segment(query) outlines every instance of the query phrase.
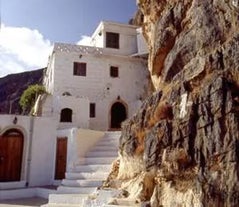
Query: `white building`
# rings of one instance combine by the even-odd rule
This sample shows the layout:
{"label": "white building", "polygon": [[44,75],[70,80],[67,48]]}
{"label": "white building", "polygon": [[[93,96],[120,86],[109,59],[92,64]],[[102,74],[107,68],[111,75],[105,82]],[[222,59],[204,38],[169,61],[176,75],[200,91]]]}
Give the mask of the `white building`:
{"label": "white building", "polygon": [[[0,116],[0,162],[4,160],[8,155],[17,156],[19,160],[15,161],[13,156],[7,159],[10,161],[4,161],[5,164],[0,166],[0,189],[23,187],[26,185],[31,186],[37,186],[53,184],[55,180],[60,179],[65,170],[75,165],[87,150],[94,145],[99,138],[102,137],[102,131],[119,129],[122,121],[136,112],[147,90],[147,76],[148,76],[146,60],[147,52],[141,32],[136,26],[115,23],[111,22],[101,22],[92,36],[92,46],[85,46],[57,43],[54,46],[53,52],[50,58],[45,76],[44,81],[48,94],[38,98],[36,106],[37,117],[6,115]],[[65,148],[61,153],[65,154],[65,159],[62,164],[58,164],[59,148]],[[10,147],[10,140],[14,143],[14,147]],[[87,136],[87,143],[84,138]],[[2,149],[1,146],[8,151]]]}
{"label": "white building", "polygon": [[[53,53],[50,59],[45,78],[44,83],[48,92],[52,95],[52,112],[61,122],[60,127],[70,126],[64,122],[70,122],[72,126],[79,127],[85,127],[97,130],[105,130],[119,128],[122,121],[133,114],[139,106],[147,88],[147,76],[146,61],[142,55],[138,55],[138,48],[142,48],[141,44],[137,45],[137,40],[140,40],[136,26],[107,22],[101,22],[92,36],[92,46],[85,46],[56,43],[53,50]],[[83,126],[80,120],[89,120],[89,126]],[[49,114],[43,112],[42,116],[48,116]],[[84,100],[83,106],[79,104]]]}

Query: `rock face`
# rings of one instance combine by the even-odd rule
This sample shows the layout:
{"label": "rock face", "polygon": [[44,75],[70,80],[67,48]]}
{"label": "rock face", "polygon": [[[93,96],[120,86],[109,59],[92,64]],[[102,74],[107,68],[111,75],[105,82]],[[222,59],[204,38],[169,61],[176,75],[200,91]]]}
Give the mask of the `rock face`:
{"label": "rock face", "polygon": [[17,114],[21,113],[21,109],[19,105],[19,101],[22,94],[25,89],[30,85],[37,84],[41,84],[43,80],[43,75],[44,71],[45,70],[41,69],[38,70],[9,75],[2,78],[0,78],[0,114]]}
{"label": "rock face", "polygon": [[153,83],[156,90],[144,103],[136,115],[124,123],[119,149],[120,154],[117,175],[108,184],[128,191],[129,198],[135,198],[139,201],[150,201],[150,205],[154,207],[165,206],[165,207],[178,206],[234,207],[239,206],[239,28],[239,2],[235,0],[181,0],[177,1],[171,0],[138,0],[139,7],[144,15],[143,30],[149,46],[149,66]]}

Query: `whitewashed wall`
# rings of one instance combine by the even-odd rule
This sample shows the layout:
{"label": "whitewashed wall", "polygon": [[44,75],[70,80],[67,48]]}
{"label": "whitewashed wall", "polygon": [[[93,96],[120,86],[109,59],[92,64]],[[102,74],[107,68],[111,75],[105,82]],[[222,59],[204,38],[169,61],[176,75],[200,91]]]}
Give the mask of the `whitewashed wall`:
{"label": "whitewashed wall", "polygon": [[[22,161],[21,176],[21,182],[6,183],[3,185],[7,188],[11,188],[24,187],[27,182],[29,186],[38,186],[49,185],[53,183],[54,168],[53,167],[55,164],[55,159],[54,155],[55,151],[56,129],[58,123],[53,120],[49,118],[39,117],[22,116],[8,115],[0,115],[0,134],[2,134],[8,130],[14,128],[19,130],[23,133],[24,137],[23,157]],[[17,118],[17,123],[13,125],[13,121],[16,116]]]}
{"label": "whitewashed wall", "polygon": [[[128,105],[129,117],[133,114],[138,106],[138,102],[141,98],[147,84],[147,73],[145,61],[136,58],[105,55],[98,55],[84,54],[79,59],[79,54],[75,53],[59,52],[55,54],[56,58],[55,63],[55,75],[54,86],[55,90],[53,94],[54,97],[59,97],[66,91],[70,93],[75,97],[79,96],[84,97],[88,97],[89,101],[96,103],[96,118],[90,118],[90,129],[107,130],[109,121],[108,116],[111,104],[116,101],[118,96]],[[78,61],[87,63],[87,72],[86,76],[73,76],[73,63]],[[119,77],[115,78],[110,77],[110,66],[117,66],[119,69]],[[60,107],[63,107],[63,102]]]}
{"label": "whitewashed wall", "polygon": [[103,137],[104,133],[104,132],[92,130],[73,128],[69,129],[57,130],[57,137],[67,137],[67,170],[69,171],[73,169],[76,166],[84,163],[84,157],[86,153],[87,152]]}
{"label": "whitewashed wall", "polygon": [[42,117],[35,117],[34,120],[34,124],[32,140],[31,155],[31,165],[29,177],[29,186],[33,186],[48,185],[53,183],[54,178],[54,174],[56,143],[56,126],[58,124],[51,119]]}
{"label": "whitewashed wall", "polygon": [[[82,128],[89,128],[89,99],[75,96],[66,96],[58,95],[56,96],[48,95],[46,99],[44,101],[42,109],[42,116],[45,117],[50,117],[55,120],[58,124],[57,128],[71,128],[75,127]],[[65,122],[60,122],[60,118],[61,110],[65,108],[69,108],[73,111],[72,118],[72,122],[67,123]]]}
{"label": "whitewashed wall", "polygon": [[49,93],[53,93],[54,89],[54,73],[55,61],[54,63],[55,59],[55,55],[54,52],[53,52],[48,61],[48,64],[47,69],[45,73],[43,82]]}
{"label": "whitewashed wall", "polygon": [[116,49],[108,48],[108,51],[113,54],[122,55],[131,55],[135,53],[137,53],[137,39],[136,37],[137,33],[136,31],[137,27],[132,25],[123,24],[112,22],[102,21],[96,29],[92,36],[92,42],[93,46],[102,48],[106,48],[106,32],[111,32],[118,33],[120,34],[119,43],[119,49]]}
{"label": "whitewashed wall", "polygon": [[137,45],[138,49],[137,53],[140,54],[148,54],[149,50],[148,52],[148,46],[144,37],[143,36],[142,32],[142,28],[138,28],[137,31]]}
{"label": "whitewashed wall", "polygon": [[[146,60],[130,56],[138,53],[137,36],[137,27],[131,25],[127,25],[109,22],[101,22],[92,36],[94,43],[99,48],[65,44],[59,43],[55,44],[53,55],[51,59],[52,64],[49,64],[48,70],[55,72],[47,72],[48,76],[45,80],[47,89],[53,96],[53,105],[52,110],[56,110],[60,104],[62,109],[63,108],[70,104],[74,106],[76,102],[69,99],[69,104],[61,98],[64,92],[68,92],[74,97],[88,98],[89,103],[96,103],[96,117],[94,118],[84,117],[80,117],[81,113],[76,110],[75,119],[78,117],[78,121],[83,118],[89,121],[89,128],[99,130],[108,130],[110,118],[110,108],[114,102],[116,102],[118,97],[127,105],[128,113],[128,117],[135,113],[139,105],[148,83],[147,79],[148,73]],[[118,49],[105,48],[105,38],[106,32],[113,32],[120,33],[120,48]],[[82,62],[87,63],[87,67],[86,76],[77,76],[73,75],[73,62]],[[119,77],[115,78],[110,77],[110,66],[115,66],[119,68]],[[69,124],[65,127],[72,127],[75,125]],[[89,106],[84,109],[89,113]],[[51,77],[53,78],[49,81],[47,79]],[[54,83],[54,87],[50,85]],[[57,99],[59,103],[55,103]]]}

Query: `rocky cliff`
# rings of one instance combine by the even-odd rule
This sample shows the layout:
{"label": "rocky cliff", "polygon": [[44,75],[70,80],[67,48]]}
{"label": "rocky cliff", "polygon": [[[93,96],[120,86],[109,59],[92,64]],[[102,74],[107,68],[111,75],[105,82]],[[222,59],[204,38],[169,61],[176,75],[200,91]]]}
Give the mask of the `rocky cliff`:
{"label": "rocky cliff", "polygon": [[128,198],[135,199],[135,202],[148,202],[147,206],[157,207],[161,206],[168,207],[174,206],[181,207],[203,206],[208,207],[234,207],[239,206],[239,0],[138,0],[139,7],[144,17],[142,22],[143,30],[149,46],[149,67],[155,91],[144,103],[136,115],[124,123],[119,149],[120,156],[113,169],[105,186],[125,189]]}
{"label": "rocky cliff", "polygon": [[37,84],[41,84],[43,79],[43,73],[44,69],[40,69],[38,70],[32,71],[15,74],[8,75],[2,78],[0,78],[0,114],[19,114],[21,113],[21,109],[19,105],[19,101],[22,94],[25,89],[30,85]]}

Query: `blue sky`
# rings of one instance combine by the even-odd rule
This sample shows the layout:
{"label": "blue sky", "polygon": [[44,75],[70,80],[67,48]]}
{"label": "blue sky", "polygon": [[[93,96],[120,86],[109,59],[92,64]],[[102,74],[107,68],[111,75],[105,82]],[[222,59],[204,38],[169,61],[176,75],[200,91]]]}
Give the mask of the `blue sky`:
{"label": "blue sky", "polygon": [[48,57],[51,51],[53,43],[56,42],[77,43],[85,36],[90,36],[101,20],[106,20],[124,23],[128,23],[129,19],[132,18],[137,9],[136,6],[136,0],[1,0],[1,24],[2,22],[0,33],[0,77],[7,75],[5,74],[20,72],[35,69],[46,66]]}

